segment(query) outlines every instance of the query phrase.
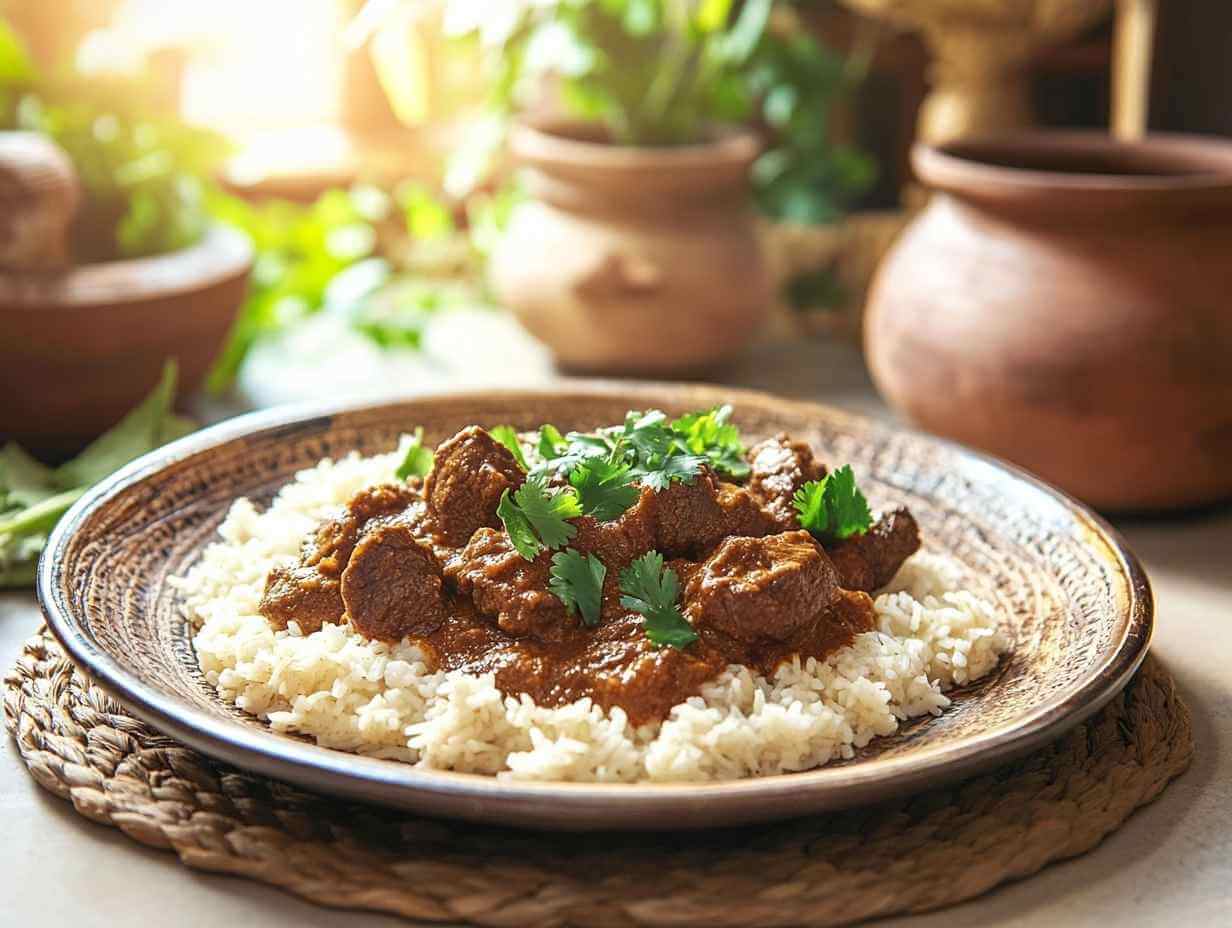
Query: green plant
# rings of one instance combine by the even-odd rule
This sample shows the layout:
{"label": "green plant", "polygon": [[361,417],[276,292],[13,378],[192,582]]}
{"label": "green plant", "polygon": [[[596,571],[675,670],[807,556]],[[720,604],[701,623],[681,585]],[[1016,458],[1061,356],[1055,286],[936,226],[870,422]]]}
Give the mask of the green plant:
{"label": "green plant", "polygon": [[[601,124],[617,145],[672,145],[702,142],[715,123],[750,122],[765,131],[767,146],[752,172],[756,195],[764,211],[777,218],[810,223],[832,221],[850,199],[868,187],[875,171],[867,157],[830,141],[826,118],[835,100],[851,86],[852,71],[841,58],[797,27],[776,25],[774,0],[506,0],[499,3],[451,3],[445,28],[482,44],[492,71],[492,109],[502,117],[536,104],[550,77],[568,114]],[[473,152],[464,152],[460,186],[480,175]],[[484,125],[480,146],[497,138]]]}
{"label": "green plant", "polygon": [[209,176],[225,155],[228,147],[217,134],[168,119],[153,119],[139,82],[117,85],[109,82],[89,83],[77,78],[52,79],[38,73],[17,35],[0,19],[0,128],[42,133],[56,142],[70,156],[84,192],[84,200],[73,227],[73,258],[80,263],[154,255],[182,249],[198,242],[210,220],[204,199]]}

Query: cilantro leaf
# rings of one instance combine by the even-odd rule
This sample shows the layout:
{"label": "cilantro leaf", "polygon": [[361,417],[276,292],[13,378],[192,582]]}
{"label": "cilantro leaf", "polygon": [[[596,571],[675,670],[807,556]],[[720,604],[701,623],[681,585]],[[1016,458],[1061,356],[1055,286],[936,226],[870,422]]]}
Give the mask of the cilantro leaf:
{"label": "cilantro leaf", "polygon": [[679,594],[679,578],[673,569],[665,568],[662,555],[656,551],[650,551],[635,560],[620,574],[621,604],[626,608],[642,614],[644,618],[644,629],[648,639],[657,647],[669,646],[682,650],[699,637],[676,604]]}
{"label": "cilantro leaf", "polygon": [[515,429],[509,425],[500,425],[487,430],[491,436],[510,451],[523,471],[529,470],[525,456]]}
{"label": "cilantro leaf", "polygon": [[396,477],[400,480],[405,480],[412,475],[423,477],[430,473],[434,460],[433,452],[423,446],[423,428],[418,426],[408,440],[405,436],[403,442],[406,449],[401,462],[395,472]]}
{"label": "cilantro leaf", "polygon": [[602,590],[607,568],[595,554],[584,556],[572,548],[553,554],[550,574],[549,589],[564,603],[570,614],[580,613],[584,624],[593,627],[599,623],[602,600]]}
{"label": "cilantro leaf", "polygon": [[683,448],[692,454],[705,456],[715,471],[736,479],[742,479],[748,476],[750,468],[745,458],[746,450],[737,427],[729,422],[733,407],[725,404],[707,411],[688,413],[672,421],[671,427]]}
{"label": "cilantro leaf", "polygon": [[642,484],[658,492],[666,489],[672,481],[690,483],[707,461],[705,457],[685,454],[672,454],[652,465],[639,465],[631,471],[640,478]]}
{"label": "cilantro leaf", "polygon": [[798,490],[793,499],[800,525],[820,540],[833,542],[864,533],[873,523],[867,499],[856,485],[853,471],[848,464],[817,481],[810,481]]}
{"label": "cilantro leaf", "polygon": [[568,443],[563,435],[552,424],[543,424],[540,429],[537,445],[537,450],[541,458],[545,461],[549,461],[562,455],[568,449]]}
{"label": "cilantro leaf", "polygon": [[577,492],[583,513],[603,521],[615,520],[638,500],[639,492],[634,484],[635,478],[628,464],[619,464],[603,458],[582,460],[569,474],[569,482]]}
{"label": "cilantro leaf", "polygon": [[502,495],[497,511],[515,547],[524,558],[531,561],[542,550],[562,547],[576,534],[577,528],[567,520],[581,515],[582,511],[576,492],[571,488],[548,488],[546,474],[530,474],[520,488],[511,495],[507,489]]}
{"label": "cilantro leaf", "polygon": [[507,487],[503,492],[498,505],[497,512],[514,547],[525,560],[532,561],[544,548],[527,517],[512,499]]}

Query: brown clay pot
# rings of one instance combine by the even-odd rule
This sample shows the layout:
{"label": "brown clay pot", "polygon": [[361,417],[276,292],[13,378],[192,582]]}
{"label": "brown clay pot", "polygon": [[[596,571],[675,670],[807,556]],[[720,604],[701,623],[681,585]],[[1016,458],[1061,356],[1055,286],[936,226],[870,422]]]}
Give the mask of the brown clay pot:
{"label": "brown clay pot", "polygon": [[1157,509],[1201,504],[1232,494],[1232,142],[1163,136],[1130,145],[1092,134],[1039,133],[918,148],[912,153],[916,174],[935,193],[880,267],[870,295],[865,332],[873,378],[888,401],[924,428],[1004,456],[1104,510]]}
{"label": "brown clay pot", "polygon": [[59,452],[73,450],[117,421],[157,383],[165,359],[178,360],[181,394],[199,386],[222,345],[244,295],[252,259],[249,241],[238,233],[217,226],[196,246],[161,256],[88,265],[53,274],[0,273],[0,438],[15,438],[31,449]]}
{"label": "brown clay pot", "polygon": [[496,293],[530,332],[549,345],[562,369],[595,373],[676,375],[701,369],[737,355],[765,321],[773,300],[772,282],[758,237],[749,191],[748,170],[760,147],[753,133],[727,130],[707,144],[654,148],[624,147],[603,143],[574,126],[558,124],[541,127],[517,126],[511,136],[511,153],[525,169],[529,200],[517,206],[491,260],[490,275]]}

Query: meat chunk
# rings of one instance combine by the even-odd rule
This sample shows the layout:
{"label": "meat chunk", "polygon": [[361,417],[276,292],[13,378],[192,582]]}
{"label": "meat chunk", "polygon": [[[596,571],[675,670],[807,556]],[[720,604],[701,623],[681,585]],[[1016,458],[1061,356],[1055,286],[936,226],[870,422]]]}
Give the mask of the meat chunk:
{"label": "meat chunk", "polygon": [[295,621],[304,633],[316,632],[326,623],[341,623],[344,610],[338,577],[325,576],[314,567],[294,566],[277,567],[270,571],[258,610],[274,629],[286,629],[291,621]]}
{"label": "meat chunk", "polygon": [[726,534],[727,517],[719,501],[718,486],[713,473],[704,467],[690,482],[673,481],[664,489],[655,494],[656,524],[655,547],[667,557],[698,557],[713,548]]}
{"label": "meat chunk", "polygon": [[444,622],[446,615],[440,570],[430,550],[416,539],[410,525],[395,521],[380,525],[365,533],[354,549],[340,583],[341,598],[351,625],[359,633],[369,638],[396,642],[407,636],[423,637],[432,633]]}
{"label": "meat chunk", "polygon": [[807,532],[795,531],[759,538],[735,537],[727,539],[691,576],[684,594],[685,614],[698,628],[711,628],[745,642],[767,639],[786,641],[798,632],[814,624],[819,614],[832,606],[842,595],[837,574],[829,559]]}
{"label": "meat chunk", "polygon": [[800,528],[793,503],[793,496],[805,483],[820,479],[826,475],[826,467],[815,459],[811,448],[806,443],[792,440],[783,432],[752,447],[748,453],[751,469],[748,486],[753,495],[774,519],[780,530]]}
{"label": "meat chunk", "polygon": [[341,577],[363,532],[373,521],[394,518],[413,505],[417,498],[413,487],[393,484],[385,484],[364,489],[353,496],[340,516],[325,521],[303,543],[299,564],[294,566],[274,568],[268,577],[259,610],[274,628],[283,629],[294,619],[305,634],[317,631],[327,622],[340,623],[344,612],[341,590]]}
{"label": "meat chunk", "polygon": [[718,482],[717,501],[724,514],[725,532],[730,535],[756,537],[777,533],[782,530],[777,519],[764,509],[753,494],[747,488],[724,482]]}
{"label": "meat chunk", "polygon": [[572,520],[578,531],[568,545],[584,554],[595,554],[607,567],[609,577],[623,569],[639,556],[654,548],[656,544],[656,495],[653,490],[643,487],[637,501],[617,519],[610,521],[600,521],[587,515]]}
{"label": "meat chunk", "polygon": [[466,544],[477,529],[484,527],[500,527],[496,512],[503,491],[514,490],[524,481],[524,474],[512,453],[483,429],[473,426],[461,431],[437,448],[433,468],[424,483],[428,512],[443,540],[450,545],[460,548]]}
{"label": "meat chunk", "polygon": [[865,534],[831,545],[827,550],[841,579],[842,585],[848,589],[872,592],[886,585],[894,576],[905,560],[920,548],[919,527],[907,508],[900,508],[882,516]]}
{"label": "meat chunk", "polygon": [[459,557],[447,566],[446,573],[461,593],[470,595],[478,612],[494,619],[501,630],[515,637],[532,637],[544,641],[559,641],[576,622],[567,613],[564,605],[548,588],[552,552],[543,552],[533,561],[527,561],[518,553],[504,532],[484,527],[477,530]]}

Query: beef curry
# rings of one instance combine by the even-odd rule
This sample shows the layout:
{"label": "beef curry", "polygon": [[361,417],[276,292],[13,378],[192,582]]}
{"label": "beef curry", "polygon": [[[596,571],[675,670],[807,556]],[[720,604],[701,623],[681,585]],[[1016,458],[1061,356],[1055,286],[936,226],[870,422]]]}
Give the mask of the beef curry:
{"label": "beef curry", "polygon": [[[885,584],[920,544],[916,522],[901,508],[840,539],[817,531],[801,500],[825,484],[828,471],[807,445],[782,435],[713,460],[675,439],[597,441],[572,434],[528,467],[534,443],[511,447],[479,427],[468,427],[438,446],[427,474],[363,490],[305,540],[298,563],[271,571],[259,609],[275,628],[295,622],[304,634],[341,621],[369,639],[417,641],[440,669],[494,674],[497,687],[553,707],[587,696],[604,709],[620,706],[635,725],[656,721],[732,663],[768,672],[792,656],[823,658],[873,626],[872,592]],[[513,512],[525,489],[556,508],[552,527],[543,507]],[[576,475],[597,460],[595,494]],[[630,587],[639,577],[651,587],[640,594]],[[656,636],[654,621],[676,625]],[[650,471],[638,455],[658,455]],[[584,605],[587,584],[593,585],[590,609]]]}

